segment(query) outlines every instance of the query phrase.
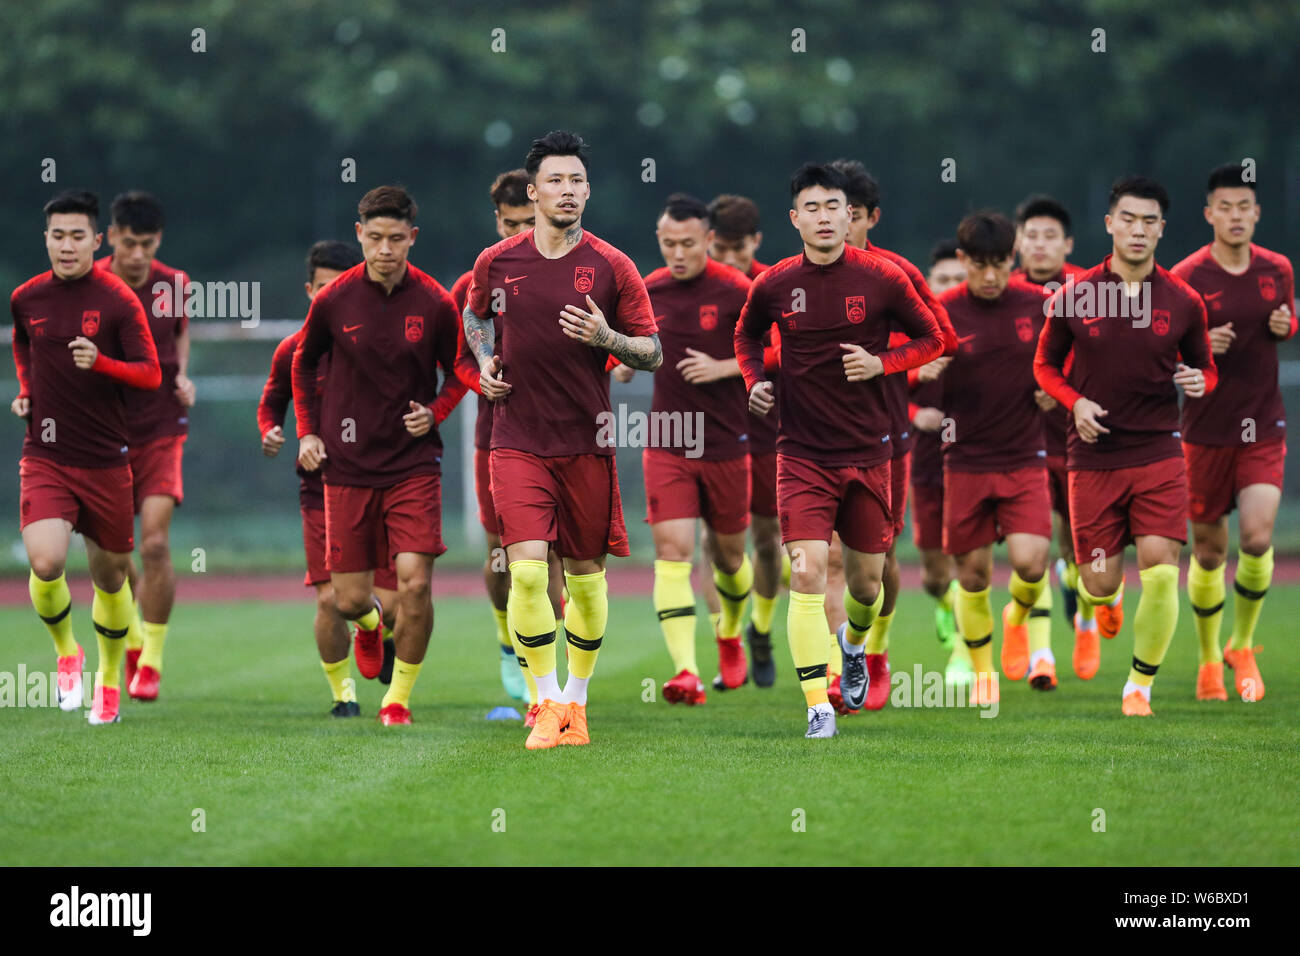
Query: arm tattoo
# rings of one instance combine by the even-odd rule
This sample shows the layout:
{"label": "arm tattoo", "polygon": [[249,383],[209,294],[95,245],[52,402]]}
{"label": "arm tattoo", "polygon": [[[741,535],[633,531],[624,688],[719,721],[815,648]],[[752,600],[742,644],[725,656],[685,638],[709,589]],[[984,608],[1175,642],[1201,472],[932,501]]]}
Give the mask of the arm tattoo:
{"label": "arm tattoo", "polygon": [[495,333],[494,322],[491,317],[480,318],[467,303],[463,313],[463,320],[466,343],[475,360],[481,365],[483,360],[492,358],[495,347]]}
{"label": "arm tattoo", "polygon": [[631,337],[607,328],[592,341],[592,345],[605,349],[618,358],[624,364],[633,369],[649,371],[655,371],[662,363],[662,348],[657,335]]}

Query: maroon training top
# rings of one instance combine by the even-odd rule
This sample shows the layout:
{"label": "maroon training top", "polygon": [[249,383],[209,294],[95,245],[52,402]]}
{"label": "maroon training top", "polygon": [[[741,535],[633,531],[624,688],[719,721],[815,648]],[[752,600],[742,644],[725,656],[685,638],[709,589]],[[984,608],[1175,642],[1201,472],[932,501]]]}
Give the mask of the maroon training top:
{"label": "maroon training top", "polygon": [[[437,428],[466,391],[454,372],[457,316],[451,296],[432,277],[408,263],[406,273],[390,294],[368,276],[364,261],[341,274],[313,298],[291,368],[298,437],[316,433],[324,441],[328,462],[325,483],[386,488],[409,477],[440,472],[442,441]],[[436,426],[420,437],[411,436],[403,422],[411,400],[433,408]],[[331,355],[321,400],[317,402],[317,365],[327,350]],[[444,374],[438,390],[438,366]]]}
{"label": "maroon training top", "polygon": [[[1034,363],[1035,378],[1045,390],[1071,411],[1079,397],[1087,397],[1109,413],[1098,420],[1109,432],[1090,445],[1079,438],[1071,416],[1068,428],[1067,467],[1071,470],[1109,470],[1132,467],[1182,455],[1177,386],[1171,381],[1179,362],[1203,370],[1207,393],[1217,385],[1217,371],[1209,346],[1204,303],[1194,289],[1158,264],[1145,281],[1150,283],[1149,315],[1142,319],[1135,304],[1123,304],[1121,279],[1110,269],[1110,254],[1101,263],[1081,274],[1050,298],[1048,318],[1039,340]],[[1066,293],[1072,295],[1071,315],[1063,312]],[[1067,373],[1062,370],[1073,348],[1073,365]]]}
{"label": "maroon training top", "polygon": [[[1054,458],[1064,458],[1066,454],[1066,429],[1071,414],[1059,403],[1050,410],[1042,413],[1044,418],[1043,429],[1047,455]],[[1044,286],[1053,282],[1063,285],[1068,277],[1084,273],[1085,269],[1067,261],[1056,275],[1041,283],[1031,278],[1022,267],[1012,272],[1012,279],[1020,279],[1032,285]]]}
{"label": "maroon training top", "polygon": [[[157,390],[161,377],[156,351],[143,308],[130,286],[110,272],[93,268],[75,280],[58,279],[49,270],[16,287],[10,299],[14,325],[12,345],[21,395],[29,397],[31,404],[22,454],[71,467],[100,469],[128,464],[128,421],[124,389]],[[68,344],[78,336],[91,340],[100,351],[90,370],[77,368]]]}
{"label": "maroon training top", "polygon": [[[778,427],[778,411],[775,407],[765,417],[749,413],[748,429],[750,450],[751,455],[765,455],[775,453]],[[771,267],[751,259],[751,267],[746,276],[752,281]],[[768,379],[773,382],[775,391],[779,392],[779,370],[770,367],[769,362]]]}
{"label": "maroon training top", "polygon": [[[493,402],[478,393],[476,411],[474,444],[476,449],[489,450],[491,445]],[[457,361],[457,373],[469,388],[477,393],[480,372],[474,357],[469,354],[465,343],[463,321],[458,326]],[[459,315],[463,314],[473,276],[472,268],[459,277],[451,288],[451,294]],[[501,332],[499,326],[496,331],[496,352],[500,352]]]}
{"label": "maroon training top", "polygon": [[[780,454],[809,459],[825,467],[870,466],[890,460],[891,420],[882,375],[865,382],[848,382],[843,369],[841,343],[855,344],[882,359],[885,375],[919,366],[941,355],[944,342],[939,324],[917,294],[905,272],[885,258],[847,245],[842,255],[827,265],[812,264],[804,252],[775,264],[753,283],[735,335],[735,349],[748,391],[764,377],[763,338],[773,323],[779,323],[782,379],[778,400],[780,413],[778,448]],[[888,349],[891,322],[906,332],[913,341],[893,349]]]}
{"label": "maroon training top", "polygon": [[[301,328],[282,340],[274,351],[269,375],[264,387],[257,411],[259,435],[264,436],[271,427],[283,427],[288,406],[292,399],[292,361],[302,333]],[[324,509],[323,472],[331,464],[328,458],[315,472],[309,472],[295,461],[295,469],[300,478],[300,507],[318,510]],[[323,391],[323,381],[328,369],[329,353],[325,353],[317,366],[317,408]]]}
{"label": "maroon training top", "polygon": [[[910,473],[912,485],[943,486],[943,476],[942,431],[925,432],[914,429],[914,440]],[[942,409],[943,393],[942,379],[929,382],[918,382],[911,392],[910,403],[920,408],[933,407]]]}
{"label": "maroon training top", "polygon": [[[1215,357],[1220,379],[1215,392],[1200,399],[1187,399],[1183,406],[1183,439],[1190,443],[1220,446],[1241,444],[1248,420],[1254,423],[1254,441],[1263,442],[1285,439],[1285,412],[1278,381],[1277,343],[1291,337],[1297,329],[1292,265],[1286,257],[1251,243],[1249,268],[1238,276],[1227,272],[1211,255],[1211,244],[1201,248],[1169,270],[1200,293],[1206,305],[1210,329],[1231,322],[1236,337],[1226,352]],[[1285,303],[1291,310],[1290,332],[1279,339],[1267,328],[1270,314]]]}

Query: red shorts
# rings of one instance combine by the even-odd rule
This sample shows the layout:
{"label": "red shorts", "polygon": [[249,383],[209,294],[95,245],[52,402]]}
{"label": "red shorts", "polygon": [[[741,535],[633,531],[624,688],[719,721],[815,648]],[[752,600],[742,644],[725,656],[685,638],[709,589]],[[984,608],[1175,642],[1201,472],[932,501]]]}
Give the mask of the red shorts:
{"label": "red shorts", "polygon": [[441,495],[440,474],[416,475],[384,488],[325,484],[325,510],[327,566],[333,572],[352,573],[390,567],[394,555],[405,552],[440,555],[447,550],[441,538]]}
{"label": "red shorts", "polygon": [[500,525],[491,494],[490,473],[490,450],[476,448],[474,454],[475,476],[475,488],[478,505],[480,522],[486,533],[500,536]]}
{"label": "red shorts", "polygon": [[171,496],[179,506],[183,501],[182,458],[186,434],[163,437],[130,449],[129,458],[133,479],[134,514],[139,514],[144,498],[153,495]]}
{"label": "red shorts", "polygon": [[941,550],[943,545],[943,514],[944,490],[942,485],[926,484],[914,484],[911,489],[913,532],[915,546],[922,550]]}
{"label": "red shorts", "polygon": [[1189,515],[1191,522],[1212,523],[1234,510],[1238,493],[1251,484],[1267,484],[1282,488],[1286,450],[1284,439],[1260,443],[1253,442],[1224,446],[1207,446],[1184,442],[1182,446],[1187,466],[1189,493]]}
{"label": "red shorts", "polygon": [[886,552],[892,542],[893,521],[890,506],[890,465],[888,461],[869,467],[850,466],[827,468],[805,459],[777,454],[777,482],[783,543],[801,540],[822,540],[830,543],[832,531],[838,532],[845,546],[857,551],[876,554]]}
{"label": "red shorts", "polygon": [[943,533],[943,550],[949,555],[961,555],[1004,539],[1010,533],[1034,534],[1050,539],[1052,530],[1047,472],[1043,466],[1031,466],[1004,472],[968,472],[945,469]]}
{"label": "red shorts", "polygon": [[775,452],[750,455],[751,492],[749,505],[751,513],[767,517],[778,517],[777,490],[777,456]]}
{"label": "red shorts", "polygon": [[51,518],[61,518],[71,523],[74,529],[106,551],[116,553],[130,553],[134,547],[134,514],[132,508],[132,473],[129,465],[98,469],[83,468],[61,465],[47,459],[27,456],[20,459],[20,529],[35,521]]}
{"label": "red shorts", "polygon": [[1046,460],[1052,511],[1061,515],[1068,525],[1069,521],[1068,476],[1067,464],[1065,456],[1048,456]]}
{"label": "red shorts", "polygon": [[743,533],[749,524],[751,471],[749,456],[709,461],[688,458],[655,448],[646,448],[643,452],[643,468],[647,502],[647,522],[651,524],[682,518],[702,518],[713,531],[723,534]]}
{"label": "red shorts", "polygon": [[891,489],[890,498],[893,521],[893,536],[896,540],[904,531],[907,500],[907,494],[911,472],[911,452],[909,451],[900,457],[896,457],[891,460]]}
{"label": "red shorts", "polygon": [[607,554],[626,557],[630,554],[618,485],[615,457],[590,454],[553,457],[542,457],[514,449],[493,449],[490,458],[493,493],[503,546],[530,540],[551,541],[558,556],[588,561]]}
{"label": "red shorts", "polygon": [[1095,560],[1099,552],[1108,557],[1119,553],[1139,535],[1156,535],[1185,543],[1187,539],[1187,478],[1184,457],[1177,456],[1139,466],[1110,470],[1077,470],[1069,472],[1069,495],[1075,553],[1078,563]]}
{"label": "red shorts", "polygon": [[[307,566],[304,582],[304,586],[313,586],[330,582],[330,573],[326,561],[326,531],[325,512],[323,508],[301,508],[304,548]],[[397,591],[395,569],[390,565],[374,569],[374,587]]]}

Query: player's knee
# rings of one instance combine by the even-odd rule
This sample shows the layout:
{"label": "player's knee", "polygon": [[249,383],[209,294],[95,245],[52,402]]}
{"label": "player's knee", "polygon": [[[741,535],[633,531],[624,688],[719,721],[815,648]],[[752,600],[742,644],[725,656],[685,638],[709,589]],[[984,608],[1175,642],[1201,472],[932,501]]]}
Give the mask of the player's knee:
{"label": "player's knee", "polygon": [[516,562],[511,568],[512,589],[521,595],[538,596],[546,594],[549,580],[549,569],[538,562]]}
{"label": "player's knee", "polygon": [[1226,549],[1221,547],[1217,543],[1205,542],[1197,542],[1193,549],[1194,557],[1198,565],[1205,570],[1211,571],[1216,569],[1226,561]]}
{"label": "player's knee", "polygon": [[31,569],[40,580],[49,581],[58,578],[64,571],[65,560],[50,555],[32,554],[30,558]]}
{"label": "player's knee", "polygon": [[167,532],[151,531],[142,536],[139,547],[142,562],[148,565],[165,565],[170,563],[170,552]]}
{"label": "player's knee", "polygon": [[989,576],[985,569],[981,567],[959,568],[958,575],[959,585],[964,590],[970,592],[982,591],[989,587]]}
{"label": "player's knee", "polygon": [[1040,581],[1046,573],[1047,567],[1047,554],[1035,555],[1015,565],[1015,571],[1023,581],[1030,583]]}
{"label": "player's knee", "polygon": [[1247,554],[1258,557],[1266,553],[1271,546],[1271,529],[1266,527],[1254,528],[1242,526],[1240,533],[1240,549]]}
{"label": "player's knee", "polygon": [[867,606],[873,605],[879,595],[883,583],[877,579],[860,578],[848,583],[848,590],[851,597],[860,604]]}
{"label": "player's knee", "polygon": [[354,619],[366,613],[373,606],[369,594],[358,591],[352,592],[342,591],[335,589],[335,605],[342,616],[349,619]]}
{"label": "player's knee", "polygon": [[431,598],[431,583],[429,578],[421,573],[405,577],[399,578],[398,589],[399,600],[420,603],[428,602]]}
{"label": "player's knee", "polygon": [[328,584],[317,589],[316,604],[318,611],[329,614],[336,613],[337,609],[335,595],[333,588]]}

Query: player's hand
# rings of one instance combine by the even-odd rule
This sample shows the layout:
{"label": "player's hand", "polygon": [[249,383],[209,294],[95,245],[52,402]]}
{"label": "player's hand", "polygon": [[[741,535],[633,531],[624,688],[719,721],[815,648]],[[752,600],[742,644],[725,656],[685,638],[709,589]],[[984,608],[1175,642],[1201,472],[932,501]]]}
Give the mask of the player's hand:
{"label": "player's hand", "polygon": [[434,423],[434,415],[430,408],[412,400],[408,402],[411,410],[403,417],[403,422],[409,434],[416,437],[423,436],[430,431]]}
{"label": "player's hand", "polygon": [[482,395],[492,401],[497,401],[503,399],[513,387],[502,379],[502,363],[500,357],[494,355],[489,362],[485,363],[481,366],[480,385]]}
{"label": "player's hand", "polygon": [[932,382],[937,380],[951,361],[951,356],[946,357],[939,357],[922,366],[918,370],[918,381],[923,382]]}
{"label": "player's hand", "polygon": [[940,409],[933,407],[926,407],[918,410],[911,422],[918,431],[932,432],[939,430],[943,423],[943,413]]}
{"label": "player's hand", "polygon": [[286,440],[281,426],[273,426],[262,436],[262,451],[265,456],[273,458],[279,453]]}
{"label": "player's hand", "polygon": [[1073,410],[1075,425],[1081,439],[1088,443],[1095,443],[1101,434],[1110,434],[1109,430],[1100,424],[1099,419],[1107,415],[1107,411],[1093,401],[1080,397],[1075,403]]}
{"label": "player's hand", "polygon": [[25,419],[30,415],[31,402],[29,397],[24,395],[20,395],[15,398],[11,404],[11,411],[16,416]]}
{"label": "player's hand", "polygon": [[570,338],[588,345],[604,342],[610,330],[603,314],[591,296],[587,294],[586,299],[588,311],[573,305],[566,305],[560,316],[560,323],[565,334]]}
{"label": "player's hand", "polygon": [[78,336],[68,343],[68,348],[72,350],[75,366],[81,369],[91,369],[98,355],[98,348],[92,341],[82,336]]}
{"label": "player's hand", "polygon": [[1186,396],[1190,398],[1202,398],[1206,392],[1204,374],[1200,369],[1191,368],[1180,362],[1173,377],[1174,383],[1182,388]]}
{"label": "player's hand", "polygon": [[619,382],[625,384],[631,382],[635,376],[636,370],[629,366],[620,363],[613,368],[611,373],[614,379]]}
{"label": "player's hand", "polygon": [[1269,330],[1275,337],[1287,337],[1290,332],[1292,318],[1289,305],[1284,304],[1270,312],[1268,326]]}
{"label": "player's hand", "polygon": [[298,455],[298,461],[307,472],[316,471],[327,457],[323,441],[316,435],[310,434],[300,438],[300,447]]}
{"label": "player's hand", "polygon": [[878,357],[868,352],[860,346],[847,343],[840,343],[840,347],[845,351],[842,360],[847,381],[858,382],[867,381],[884,373],[883,364]]}
{"label": "player's hand", "polygon": [[1057,401],[1048,393],[1042,389],[1036,389],[1034,393],[1035,402],[1040,409],[1045,412],[1050,411],[1057,407]]}
{"label": "player's hand", "polygon": [[687,357],[678,362],[676,368],[688,384],[704,384],[718,380],[724,377],[721,372],[724,363],[698,350],[686,347]]}
{"label": "player's hand", "polygon": [[760,381],[749,392],[749,410],[755,414],[765,416],[773,407],[775,402],[772,383],[768,381]]}
{"label": "player's hand", "polygon": [[[1228,322],[1222,325],[1214,327],[1208,330],[1208,335],[1210,342],[1212,354],[1220,355],[1226,352],[1237,336],[1232,328],[1232,322]],[[1273,320],[1270,316],[1269,327],[1273,329]],[[1287,327],[1289,330],[1289,318]]]}
{"label": "player's hand", "polygon": [[192,380],[182,373],[176,375],[174,394],[182,406],[187,408],[191,407],[195,404],[196,390],[195,386]]}

